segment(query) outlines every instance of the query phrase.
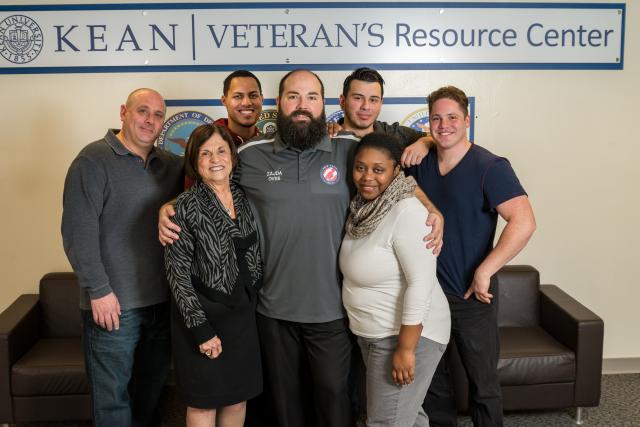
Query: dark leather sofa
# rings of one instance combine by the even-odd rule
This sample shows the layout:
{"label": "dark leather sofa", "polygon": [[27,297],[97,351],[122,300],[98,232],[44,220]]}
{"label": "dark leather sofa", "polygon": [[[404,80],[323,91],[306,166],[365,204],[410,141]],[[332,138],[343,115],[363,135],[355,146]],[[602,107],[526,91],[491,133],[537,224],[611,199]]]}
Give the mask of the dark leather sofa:
{"label": "dark leather sofa", "polygon": [[48,273],[40,280],[39,294],[23,294],[0,315],[0,423],[19,423],[47,421],[91,420],[91,406],[81,341],[81,320],[79,306],[79,292],[76,278],[73,273]]}
{"label": "dark leather sofa", "polygon": [[[576,408],[576,423],[582,423],[582,408],[598,406],[601,393],[603,339],[604,321],[555,285],[540,285],[539,272],[531,266],[514,265],[505,267],[497,273],[499,290],[498,318],[501,348],[498,371],[502,389],[504,410],[526,410],[568,408]],[[457,351],[453,345],[448,360],[456,396],[456,403],[459,411],[466,411],[468,407],[468,382]]]}

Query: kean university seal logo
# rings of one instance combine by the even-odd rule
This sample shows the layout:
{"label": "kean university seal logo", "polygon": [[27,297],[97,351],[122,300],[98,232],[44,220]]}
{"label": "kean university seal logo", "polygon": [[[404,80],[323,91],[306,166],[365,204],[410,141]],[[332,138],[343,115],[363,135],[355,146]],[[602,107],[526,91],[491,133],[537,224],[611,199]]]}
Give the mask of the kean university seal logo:
{"label": "kean university seal logo", "polygon": [[30,18],[24,15],[11,15],[0,22],[0,55],[10,62],[18,64],[24,64],[33,61],[43,49],[43,34],[38,24]]}
{"label": "kean university seal logo", "polygon": [[212,124],[214,120],[205,114],[195,111],[184,111],[173,115],[165,122],[162,129],[157,142],[158,147],[176,154],[182,156],[186,147],[189,138],[193,130],[197,127],[203,124]]}

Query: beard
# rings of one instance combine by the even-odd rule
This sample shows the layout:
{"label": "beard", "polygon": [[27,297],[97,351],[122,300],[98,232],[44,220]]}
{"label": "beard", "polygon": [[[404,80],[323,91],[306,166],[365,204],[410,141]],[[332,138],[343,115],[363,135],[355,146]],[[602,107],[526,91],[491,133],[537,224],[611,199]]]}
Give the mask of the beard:
{"label": "beard", "polygon": [[[307,110],[296,110],[286,117],[279,109],[277,119],[277,125],[278,131],[283,141],[291,147],[299,149],[303,151],[317,146],[323,138],[327,135],[326,118],[324,109],[319,118],[314,118]],[[310,118],[310,122],[296,122],[291,118],[295,115],[304,115]]]}

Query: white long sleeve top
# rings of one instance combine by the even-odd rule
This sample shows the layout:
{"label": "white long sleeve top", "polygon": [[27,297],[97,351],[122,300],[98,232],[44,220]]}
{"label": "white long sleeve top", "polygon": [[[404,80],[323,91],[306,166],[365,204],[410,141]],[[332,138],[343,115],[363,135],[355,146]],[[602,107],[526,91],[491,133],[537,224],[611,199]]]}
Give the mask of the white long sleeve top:
{"label": "white long sleeve top", "polygon": [[400,201],[395,205],[372,233],[357,240],[345,234],[339,257],[340,267],[344,277],[342,291],[343,303],[347,311],[352,332],[356,335],[368,338],[382,338],[399,334],[401,325],[414,325],[423,323],[422,336],[443,344],[448,343],[450,334],[450,315],[448,303],[436,277],[436,259],[431,250],[426,250],[422,239],[430,230],[425,224],[428,212],[415,196]]}

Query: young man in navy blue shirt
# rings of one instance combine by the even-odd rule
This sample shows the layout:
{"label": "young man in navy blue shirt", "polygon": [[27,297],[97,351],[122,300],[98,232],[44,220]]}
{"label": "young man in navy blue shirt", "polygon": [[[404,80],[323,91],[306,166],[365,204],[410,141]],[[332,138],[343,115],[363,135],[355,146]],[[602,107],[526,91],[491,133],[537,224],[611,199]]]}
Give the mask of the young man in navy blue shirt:
{"label": "young man in navy blue shirt", "polygon": [[[497,291],[494,274],[524,248],[535,229],[535,219],[526,193],[507,159],[495,155],[467,139],[467,129],[470,124],[467,96],[458,88],[448,86],[438,89],[429,95],[430,127],[437,148],[431,151],[419,166],[411,167],[410,172],[444,215],[446,226],[443,249],[438,259],[437,276],[450,304],[452,320],[451,340],[456,343],[469,378],[470,388],[469,392],[471,417],[475,426],[503,426],[501,392],[497,372],[499,349],[497,318]],[[456,410],[443,357],[434,377],[425,402],[425,407],[432,426],[456,426]],[[495,246],[493,244],[499,214],[507,223]]]}

